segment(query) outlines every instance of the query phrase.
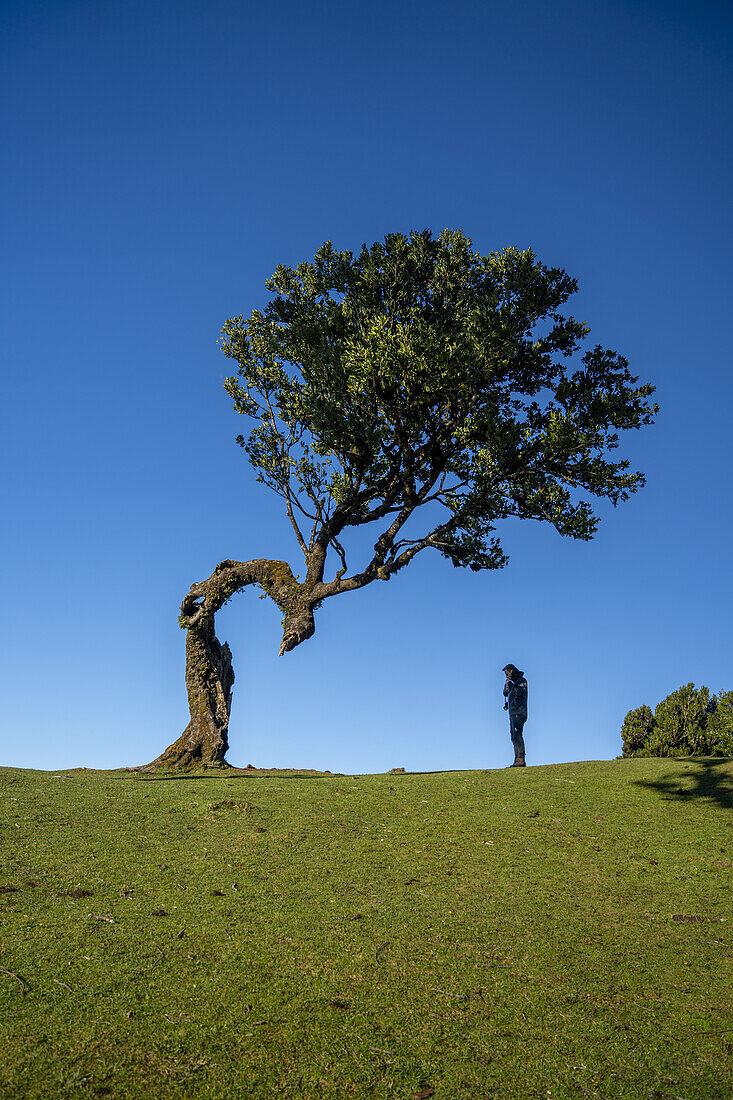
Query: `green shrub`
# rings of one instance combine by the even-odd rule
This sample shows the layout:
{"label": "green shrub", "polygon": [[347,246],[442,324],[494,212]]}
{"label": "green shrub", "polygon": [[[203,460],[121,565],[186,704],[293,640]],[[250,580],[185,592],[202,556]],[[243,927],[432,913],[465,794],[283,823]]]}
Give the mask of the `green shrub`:
{"label": "green shrub", "polygon": [[622,727],[623,756],[627,757],[639,755],[645,755],[641,751],[653,727],[654,721],[653,713],[650,707],[645,704],[633,710],[629,710],[625,718]]}
{"label": "green shrub", "polygon": [[733,691],[719,693],[716,698],[717,707],[709,720],[710,730],[720,748],[722,755],[733,756]]}
{"label": "green shrub", "polygon": [[627,713],[621,731],[624,757],[733,756],[733,692],[722,692],[715,696],[705,685],[696,688],[694,683],[688,683],[670,694],[657,705],[653,713],[648,705],[643,705]]}

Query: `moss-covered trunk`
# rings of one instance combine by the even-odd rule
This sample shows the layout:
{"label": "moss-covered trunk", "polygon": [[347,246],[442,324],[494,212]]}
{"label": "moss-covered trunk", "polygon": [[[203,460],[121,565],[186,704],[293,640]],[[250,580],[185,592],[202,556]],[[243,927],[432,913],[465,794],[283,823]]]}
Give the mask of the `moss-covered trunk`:
{"label": "moss-covered trunk", "polygon": [[186,683],[190,716],[190,720],[180,737],[147,767],[190,769],[205,767],[226,767],[225,757],[228,747],[228,725],[231,708],[232,688],[235,679],[229,645],[220,644],[215,634],[213,619],[206,619],[187,629],[186,644]]}
{"label": "moss-covered trunk", "polygon": [[298,584],[288,564],[280,561],[258,559],[248,562],[236,562],[228,559],[217,566],[209,579],[194,584],[182,602],[179,624],[186,629],[186,682],[191,720],[179,738],[142,770],[153,770],[161,768],[193,769],[203,767],[229,767],[224,758],[228,747],[228,728],[234,679],[230,649],[226,643],[220,644],[214,630],[214,615],[234,593],[251,584],[255,584],[274,600],[283,613],[283,632],[280,655],[291,650],[314,634],[313,605],[304,586]]}

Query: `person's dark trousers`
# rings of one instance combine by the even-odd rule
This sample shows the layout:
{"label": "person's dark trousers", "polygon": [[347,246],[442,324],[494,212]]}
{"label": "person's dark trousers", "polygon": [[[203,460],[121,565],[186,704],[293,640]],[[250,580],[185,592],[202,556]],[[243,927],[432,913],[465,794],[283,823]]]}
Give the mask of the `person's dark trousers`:
{"label": "person's dark trousers", "polygon": [[515,757],[515,763],[520,760],[524,763],[525,759],[525,746],[523,736],[523,728],[526,721],[526,716],[519,714],[509,714],[510,724],[511,738],[514,749]]}

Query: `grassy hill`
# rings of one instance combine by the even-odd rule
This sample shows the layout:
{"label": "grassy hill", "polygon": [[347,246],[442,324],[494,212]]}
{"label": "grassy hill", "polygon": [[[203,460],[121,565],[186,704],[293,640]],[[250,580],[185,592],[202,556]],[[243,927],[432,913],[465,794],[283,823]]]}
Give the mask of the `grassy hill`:
{"label": "grassy hill", "polygon": [[733,760],[599,760],[512,770],[356,776],[251,775],[156,778],[118,772],[0,770],[0,1095],[9,1100],[37,1097],[338,1097],[554,1100],[730,1097],[733,1093]]}

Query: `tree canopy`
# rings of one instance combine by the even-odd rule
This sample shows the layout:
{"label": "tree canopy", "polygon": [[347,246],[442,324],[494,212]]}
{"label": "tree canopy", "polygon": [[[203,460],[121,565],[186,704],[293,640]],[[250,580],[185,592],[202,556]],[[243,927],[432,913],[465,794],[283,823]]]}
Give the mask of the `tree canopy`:
{"label": "tree canopy", "polygon": [[[460,230],[446,230],[434,239],[430,231],[391,234],[354,255],[325,243],[310,262],[278,267],[266,284],[273,296],[264,308],[225,322],[221,348],[238,368],[224,383],[237,411],[255,421],[250,433],[238,436],[260,481],[282,497],[308,569],[306,581],[321,598],[390,577],[425,547],[433,547],[456,565],[478,570],[502,567],[507,560],[495,531],[497,522],[512,517],[550,522],[562,535],[590,540],[599,523],[588,498],[606,498],[617,504],[644,485],[643,475],[614,455],[621,431],[650,424],[657,407],[648,401],[655,388],[632,375],[625,357],[597,345],[576,357],[589,325],[559,311],[578,288],[565,270],[543,266],[530,249],[507,248],[481,257]],[[345,528],[386,520],[370,562],[349,576],[346,551],[339,537]],[[445,509],[439,523],[409,539],[402,529],[417,507],[436,501]],[[327,550],[337,553],[340,566],[329,582],[322,580]]]}

